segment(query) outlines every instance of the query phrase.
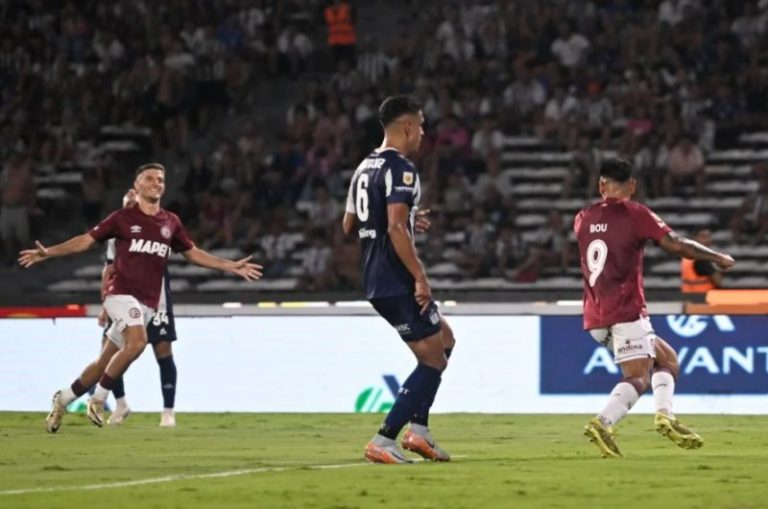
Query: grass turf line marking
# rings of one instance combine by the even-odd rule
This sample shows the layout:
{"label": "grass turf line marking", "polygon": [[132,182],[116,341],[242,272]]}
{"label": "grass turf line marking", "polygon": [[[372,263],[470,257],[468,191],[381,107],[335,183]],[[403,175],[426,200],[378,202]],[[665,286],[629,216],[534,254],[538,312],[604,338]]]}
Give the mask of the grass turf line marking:
{"label": "grass turf line marking", "polygon": [[[74,486],[57,486],[41,488],[31,488],[0,491],[0,496],[18,495],[44,493],[63,491],[89,491],[116,488],[121,488],[189,480],[225,478],[259,473],[291,471],[296,470],[323,470],[351,468],[373,465],[373,463],[360,462],[358,463],[315,465],[253,468],[201,474],[181,474],[130,481]],[[464,456],[453,456],[459,458]]]}
{"label": "grass turf line marking", "polygon": [[250,474],[304,469],[315,470],[349,468],[369,465],[369,463],[351,463],[349,464],[327,465],[292,467],[265,467],[235,470],[202,474],[182,474],[137,480],[76,486],[56,486],[44,488],[37,488],[19,489],[0,491],[0,496],[29,494],[62,491],[88,491],[115,488],[121,488],[188,480],[223,478],[241,476]]}

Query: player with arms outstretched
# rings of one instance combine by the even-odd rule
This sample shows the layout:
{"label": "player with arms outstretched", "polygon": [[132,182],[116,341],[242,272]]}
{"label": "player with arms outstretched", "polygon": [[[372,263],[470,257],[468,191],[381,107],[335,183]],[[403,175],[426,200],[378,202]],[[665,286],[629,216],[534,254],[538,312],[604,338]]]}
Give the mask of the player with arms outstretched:
{"label": "player with arms outstretched", "polygon": [[[163,409],[160,420],[160,427],[174,427],[176,423],[174,410],[177,378],[177,368],[173,357],[172,344],[177,338],[176,333],[168,268],[166,267],[163,277],[158,309],[152,317],[147,327],[148,342],[153,348],[160,372],[160,379],[163,402]],[[106,423],[119,426],[130,414],[130,409],[126,400],[124,383],[122,376],[116,380],[112,391],[116,401],[116,406]],[[106,261],[102,274],[102,301],[106,295],[106,291],[114,274],[115,251],[116,239],[107,240]],[[102,309],[99,318],[100,325],[105,326],[102,347],[109,341],[106,333],[111,325],[106,310]],[[137,197],[134,189],[129,189],[123,197],[123,207],[128,208],[136,205]]]}
{"label": "player with arms outstretched", "polygon": [[383,143],[360,163],[351,180],[343,223],[344,233],[349,234],[355,229],[361,241],[363,278],[367,297],[376,311],[392,325],[413,352],[419,364],[402,385],[394,404],[376,435],[366,446],[365,459],[378,463],[410,463],[396,443],[397,435],[407,423],[411,423],[401,442],[404,448],[432,461],[449,461],[451,457],[435,443],[431,436],[428,425],[429,413],[455,341],[451,330],[432,300],[428,279],[416,251],[413,238],[414,225],[420,218],[416,211],[421,192],[418,173],[407,157],[418,150],[423,134],[424,117],[419,104],[407,96],[396,96],[385,99],[379,109],[379,118],[385,133]]}
{"label": "player with arms outstretched", "polygon": [[600,169],[599,190],[602,200],[586,207],[577,214],[574,223],[584,281],[584,328],[590,332],[594,339],[613,351],[615,361],[621,368],[624,378],[613,388],[607,406],[585,426],[585,435],[597,445],[604,457],[621,457],[612,429],[627,413],[652,383],[656,409],[655,422],[656,430],[683,448],[692,449],[702,446],[702,438],[677,420],[672,411],[672,399],[679,368],[676,354],[669,344],[655,334],[648,317],[643,289],[643,254],[646,241],[651,240],[670,253],[683,257],[712,262],[724,270],[734,265],[733,257],[710,249],[694,241],[679,236],[646,206],[630,200],[637,187],[631,164],[623,160],[605,160]]}
{"label": "player with arms outstretched", "polygon": [[57,245],[47,248],[37,241],[35,249],[20,251],[19,262],[24,269],[50,258],[84,252],[97,242],[116,238],[116,257],[114,277],[110,281],[103,304],[112,322],[107,334],[110,341],[104,348],[99,358],[88,366],[73,384],[54,393],[53,407],[46,420],[46,428],[50,433],[58,430],[67,405],[82,394],[98,380],[98,385],[87,406],[87,416],[95,425],[102,426],[104,403],[115,382],[142,352],[147,344],[147,325],[157,308],[160,297],[163,273],[171,250],[179,252],[190,262],[208,268],[234,273],[249,281],[261,278],[261,266],[249,262],[250,256],[237,261],[222,259],[195,247],[178,217],[160,207],[160,201],[165,189],[165,168],[157,163],[150,163],[137,168],[134,184],[139,200],[135,207],[124,208],[114,212],[88,232]]}

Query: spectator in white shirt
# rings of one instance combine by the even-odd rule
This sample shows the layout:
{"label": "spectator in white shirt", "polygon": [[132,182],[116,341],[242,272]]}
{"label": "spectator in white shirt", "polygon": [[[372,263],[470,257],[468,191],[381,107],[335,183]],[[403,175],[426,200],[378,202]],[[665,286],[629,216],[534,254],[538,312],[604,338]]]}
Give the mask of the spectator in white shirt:
{"label": "spectator in white shirt", "polygon": [[546,100],[546,92],[544,88],[538,80],[533,79],[530,69],[526,66],[520,66],[517,79],[504,90],[503,96],[504,104],[512,109],[513,115],[517,118],[519,122],[526,122],[531,120],[534,110],[544,104]]}
{"label": "spectator in white shirt", "polygon": [[732,23],[731,30],[740,40],[741,44],[746,48],[750,48],[754,43],[758,41],[765,32],[765,18],[760,16],[758,10],[753,2],[748,2],[743,7],[743,14]]}
{"label": "spectator in white shirt", "polygon": [[330,195],[325,185],[321,184],[316,184],[314,191],[314,199],[309,203],[308,210],[308,215],[314,225],[327,227],[333,224],[337,221],[340,212],[339,205]]}
{"label": "spectator in white shirt", "polygon": [[477,203],[481,203],[489,186],[497,189],[501,195],[505,198],[511,194],[512,190],[512,183],[509,175],[501,172],[499,153],[491,153],[485,160],[485,171],[479,175],[472,188],[474,199]]}
{"label": "spectator in white shirt", "polygon": [[614,111],[612,102],[602,91],[602,86],[598,83],[593,81],[588,84],[587,89],[587,96],[581,109],[581,113],[582,121],[586,127],[590,135],[600,137],[602,147],[607,147],[610,140],[612,125],[614,118]]}
{"label": "spectator in white shirt", "polygon": [[302,254],[302,267],[305,277],[304,283],[308,290],[319,291],[327,291],[331,289],[334,278],[332,268],[332,250],[326,237],[324,230],[318,229],[310,234],[311,240],[311,244]]}
{"label": "spectator in white shirt", "polygon": [[554,96],[547,103],[545,108],[543,120],[536,127],[537,135],[542,139],[553,141],[560,146],[570,146],[575,142],[574,137],[575,122],[579,109],[579,101],[570,93],[566,94],[566,91],[561,87],[556,87]]}
{"label": "spectator in white shirt", "polygon": [[288,24],[280,33],[277,39],[277,50],[281,57],[288,65],[291,71],[295,74],[301,72],[307,68],[309,59],[314,51],[314,47],[312,42],[306,34],[297,30],[293,24]]}
{"label": "spectator in white shirt", "polygon": [[658,20],[661,24],[665,23],[672,27],[680,23],[685,18],[685,8],[691,3],[686,0],[665,0],[659,5],[658,14]]}
{"label": "spectator in white shirt", "polygon": [[582,35],[577,33],[572,33],[569,23],[562,23],[559,28],[560,36],[554,40],[551,46],[551,51],[557,58],[561,65],[568,68],[573,68],[582,63],[590,47],[589,41]]}

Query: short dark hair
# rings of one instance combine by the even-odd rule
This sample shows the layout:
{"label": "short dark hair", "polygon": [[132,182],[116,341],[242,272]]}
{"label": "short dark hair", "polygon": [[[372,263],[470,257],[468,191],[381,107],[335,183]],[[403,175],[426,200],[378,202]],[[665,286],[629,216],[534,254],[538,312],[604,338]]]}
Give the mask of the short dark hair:
{"label": "short dark hair", "polygon": [[165,168],[161,163],[149,163],[142,165],[137,168],[135,173],[135,177],[137,177],[143,172],[150,169],[154,169],[159,170],[165,173]]}
{"label": "short dark hair", "polygon": [[614,181],[620,183],[626,183],[633,175],[633,168],[631,163],[624,159],[616,158],[606,160],[601,164],[600,171],[600,176]]}
{"label": "short dark hair", "polygon": [[390,124],[401,116],[407,114],[418,114],[422,108],[420,103],[411,97],[402,95],[388,97],[384,100],[379,108],[379,119],[384,129]]}

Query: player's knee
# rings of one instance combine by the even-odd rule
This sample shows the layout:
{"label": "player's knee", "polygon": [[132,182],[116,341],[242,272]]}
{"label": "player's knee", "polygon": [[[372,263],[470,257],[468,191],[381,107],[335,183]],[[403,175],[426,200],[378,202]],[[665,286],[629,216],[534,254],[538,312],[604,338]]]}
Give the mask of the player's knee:
{"label": "player's knee", "polygon": [[134,336],[129,338],[125,338],[124,350],[134,358],[138,357],[144,350],[147,344],[147,340],[145,336]]}
{"label": "player's knee", "polygon": [[439,355],[431,356],[430,358],[421,360],[420,362],[429,366],[441,372],[443,372],[447,367],[447,360],[443,352]]}
{"label": "player's knee", "polygon": [[666,362],[662,364],[658,363],[654,365],[654,372],[667,372],[672,376],[674,380],[677,380],[679,375],[679,365],[676,358],[671,362]]}
{"label": "player's knee", "polygon": [[166,358],[172,355],[171,343],[166,341],[162,341],[152,345],[155,354],[156,360],[159,362],[161,359]]}
{"label": "player's knee", "polygon": [[645,394],[650,385],[650,375],[646,373],[643,375],[624,377],[622,381],[631,384],[635,389],[639,395]]}
{"label": "player's knee", "polygon": [[448,361],[442,348],[429,348],[417,353],[417,359],[419,363],[424,364],[442,372],[447,368]]}
{"label": "player's knee", "polygon": [[668,372],[672,375],[674,379],[677,379],[679,374],[679,362],[676,353],[672,350],[670,355],[665,355],[661,360],[656,362],[654,366],[654,371],[664,371]]}

